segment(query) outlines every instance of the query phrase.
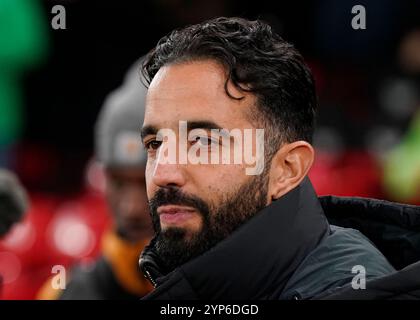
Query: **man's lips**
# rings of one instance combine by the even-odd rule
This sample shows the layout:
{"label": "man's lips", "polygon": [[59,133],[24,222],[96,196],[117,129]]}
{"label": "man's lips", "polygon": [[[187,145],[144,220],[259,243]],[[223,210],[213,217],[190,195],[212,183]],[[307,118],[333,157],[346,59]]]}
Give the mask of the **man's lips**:
{"label": "man's lips", "polygon": [[172,205],[163,205],[165,206],[160,206],[157,210],[158,215],[159,215],[161,223],[166,224],[181,224],[183,223],[192,217],[196,212],[197,211],[193,208],[184,206]]}

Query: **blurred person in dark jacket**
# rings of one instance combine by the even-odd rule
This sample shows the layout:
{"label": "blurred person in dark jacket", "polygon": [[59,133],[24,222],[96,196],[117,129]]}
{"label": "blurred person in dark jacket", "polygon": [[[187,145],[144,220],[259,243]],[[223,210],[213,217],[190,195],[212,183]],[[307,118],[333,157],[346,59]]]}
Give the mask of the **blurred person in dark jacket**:
{"label": "blurred person in dark jacket", "polygon": [[[141,255],[140,266],[155,288],[145,299],[316,299],[334,295],[338,298],[353,298],[348,292],[365,292],[369,297],[392,298],[397,294],[409,296],[420,284],[413,271],[420,271],[420,208],[368,199],[326,197],[319,200],[307,175],[314,158],[314,150],[311,145],[317,102],[312,74],[295,48],[275,34],[266,23],[236,18],[218,18],[176,31],[161,39],[145,60],[143,70],[149,84],[142,134],[143,143],[148,153],[146,183],[155,236]],[[238,141],[231,136],[226,140],[213,135],[213,130],[228,133],[249,130],[255,132],[260,128],[264,129],[263,169],[252,175],[247,174],[248,162],[220,162],[220,152],[227,149],[230,156]],[[240,152],[251,146],[254,153],[261,147],[255,135]],[[394,280],[400,276],[405,280],[397,287]],[[379,295],[382,278],[387,288]],[[193,156],[200,157],[200,161],[190,161],[190,150]],[[218,162],[201,161],[214,157]],[[409,265],[409,270],[396,271]],[[182,129],[184,123],[188,139]],[[418,292],[412,296],[420,298]]]}
{"label": "blurred person in dark jacket", "polygon": [[96,155],[104,168],[106,183],[105,197],[109,205],[113,220],[113,229],[107,232],[102,239],[102,248],[101,255],[94,265],[87,268],[81,266],[74,269],[70,275],[70,281],[64,290],[54,290],[51,285],[51,280],[47,282],[41,290],[38,297],[42,299],[58,298],[63,299],[138,299],[148,293],[152,288],[142,274],[138,264],[139,255],[149,241],[153,233],[147,202],[146,190],[144,173],[146,160],[146,154],[142,146],[140,136],[140,128],[143,118],[146,89],[140,80],[139,65],[138,61],[128,72],[122,85],[108,96],[100,113],[96,125],[95,135]]}
{"label": "blurred person in dark jacket", "polygon": [[28,201],[26,192],[16,176],[8,170],[0,169],[0,237],[3,237],[10,230],[13,225],[21,220],[28,207]]}
{"label": "blurred person in dark jacket", "polygon": [[[0,169],[0,239],[6,235],[16,223],[20,221],[23,217],[28,208],[28,198],[25,190],[14,173],[4,169]],[[2,276],[0,273],[0,293],[1,295],[2,283]]]}

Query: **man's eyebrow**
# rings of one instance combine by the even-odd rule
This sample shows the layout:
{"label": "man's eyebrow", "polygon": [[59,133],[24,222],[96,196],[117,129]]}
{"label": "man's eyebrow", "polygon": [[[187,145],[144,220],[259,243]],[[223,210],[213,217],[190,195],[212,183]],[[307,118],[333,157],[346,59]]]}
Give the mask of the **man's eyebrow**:
{"label": "man's eyebrow", "polygon": [[209,129],[207,130],[215,129],[222,130],[220,129],[224,129],[218,125],[214,122],[205,120],[200,120],[196,121],[189,121],[187,122],[188,128],[188,130],[199,129]]}
{"label": "man's eyebrow", "polygon": [[[202,129],[209,130],[213,129],[222,130],[223,128],[214,122],[213,121],[203,120],[198,120],[196,121],[187,121],[187,127],[188,131],[196,129]],[[157,134],[159,130],[156,126],[151,125],[147,125],[141,128],[141,138],[143,139],[148,135],[155,135]]]}
{"label": "man's eyebrow", "polygon": [[155,126],[151,125],[145,125],[147,126],[143,126],[141,130],[141,138],[143,139],[148,135],[156,135],[158,131],[158,130]]}
{"label": "man's eyebrow", "polygon": [[201,129],[210,130],[214,129],[218,131],[218,133],[221,137],[230,138],[230,135],[226,128],[224,128],[212,121],[202,120],[204,121],[189,121],[188,124],[188,131],[196,129]]}

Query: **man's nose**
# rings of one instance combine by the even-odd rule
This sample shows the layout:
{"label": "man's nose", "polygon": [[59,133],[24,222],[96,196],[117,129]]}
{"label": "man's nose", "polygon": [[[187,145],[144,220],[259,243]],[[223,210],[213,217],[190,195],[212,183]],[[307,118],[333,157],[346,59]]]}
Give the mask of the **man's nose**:
{"label": "man's nose", "polygon": [[178,164],[167,164],[157,163],[154,169],[152,180],[155,185],[161,187],[165,187],[172,186],[181,187],[185,185],[185,174],[183,166]]}

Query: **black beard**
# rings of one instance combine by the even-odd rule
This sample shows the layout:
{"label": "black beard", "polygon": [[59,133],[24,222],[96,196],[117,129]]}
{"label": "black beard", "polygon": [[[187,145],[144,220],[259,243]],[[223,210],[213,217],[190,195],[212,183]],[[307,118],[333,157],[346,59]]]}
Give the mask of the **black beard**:
{"label": "black beard", "polygon": [[[155,249],[160,258],[165,265],[164,269],[169,272],[190,260],[202,254],[230,235],[233,231],[246,222],[267,205],[267,198],[268,180],[264,173],[251,179],[234,191],[229,194],[225,195],[218,205],[212,204],[208,204],[198,197],[183,193],[179,188],[171,186],[171,187],[160,188],[149,202],[153,225],[156,234],[155,241]],[[202,227],[200,231],[192,235],[186,240],[187,230],[180,228],[169,228],[162,233],[157,207],[170,204],[181,205],[195,208],[202,218]]]}

